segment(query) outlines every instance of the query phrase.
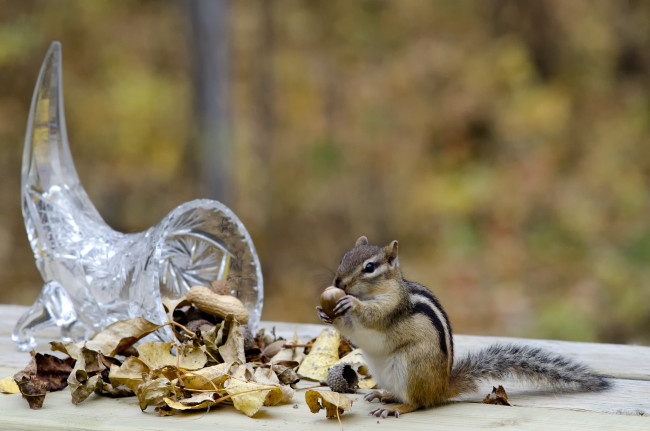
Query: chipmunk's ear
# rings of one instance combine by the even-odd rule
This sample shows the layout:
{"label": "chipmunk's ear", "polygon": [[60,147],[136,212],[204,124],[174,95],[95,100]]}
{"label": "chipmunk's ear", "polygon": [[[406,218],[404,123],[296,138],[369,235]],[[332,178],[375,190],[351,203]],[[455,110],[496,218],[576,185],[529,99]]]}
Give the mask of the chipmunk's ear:
{"label": "chipmunk's ear", "polygon": [[355,246],[366,245],[368,245],[368,240],[366,236],[362,236],[358,238],[355,244]]}
{"label": "chipmunk's ear", "polygon": [[395,240],[385,247],[385,251],[389,264],[393,264],[396,260],[398,256],[398,242],[399,241]]}

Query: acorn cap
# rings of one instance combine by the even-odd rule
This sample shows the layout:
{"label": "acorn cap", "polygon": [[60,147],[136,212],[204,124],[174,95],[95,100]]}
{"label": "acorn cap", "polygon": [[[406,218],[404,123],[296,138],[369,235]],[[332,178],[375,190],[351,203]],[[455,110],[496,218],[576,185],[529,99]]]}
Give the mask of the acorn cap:
{"label": "acorn cap", "polygon": [[339,363],[330,368],[327,378],[327,383],[332,391],[342,393],[355,393],[358,388],[359,379],[357,374],[350,364]]}

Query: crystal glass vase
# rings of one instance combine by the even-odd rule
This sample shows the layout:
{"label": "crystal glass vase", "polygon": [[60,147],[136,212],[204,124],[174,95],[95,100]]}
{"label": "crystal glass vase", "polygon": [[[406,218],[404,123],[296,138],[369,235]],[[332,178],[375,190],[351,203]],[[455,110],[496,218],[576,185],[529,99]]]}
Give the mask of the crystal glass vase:
{"label": "crystal glass vase", "polygon": [[[45,282],[39,297],[17,323],[12,335],[13,340],[22,351],[36,347],[35,331],[50,326],[60,327],[63,341],[85,339],[114,321],[141,316],[159,324],[167,320],[161,301],[163,297],[176,298],[185,294],[193,284],[209,285],[214,280],[227,278],[233,293],[242,301],[250,313],[249,327],[254,331],[262,314],[263,282],[260,263],[250,236],[241,222],[231,210],[221,203],[213,200],[195,200],[178,206],[153,227],[141,233],[127,234],[117,232],[106,224],[90,200],[80,182],[70,153],[64,115],[60,42],[53,42],[42,65],[31,104],[23,153],[21,194],[23,215],[28,238],[35,257],[36,265]],[[171,330],[166,326],[155,335],[163,339],[172,339]]]}

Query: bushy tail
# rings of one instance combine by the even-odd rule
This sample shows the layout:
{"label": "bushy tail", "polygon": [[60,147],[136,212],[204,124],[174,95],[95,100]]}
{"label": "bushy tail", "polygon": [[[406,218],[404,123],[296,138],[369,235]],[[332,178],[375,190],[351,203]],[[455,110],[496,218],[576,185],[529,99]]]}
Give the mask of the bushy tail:
{"label": "bushy tail", "polygon": [[501,379],[511,377],[538,385],[544,385],[556,390],[601,391],[608,388],[611,384],[606,376],[595,373],[582,364],[562,356],[551,353],[535,347],[509,344],[505,345],[495,344],[477,352],[469,354],[455,363],[451,372],[450,385],[451,397],[462,393],[476,391],[478,382],[485,379]]}

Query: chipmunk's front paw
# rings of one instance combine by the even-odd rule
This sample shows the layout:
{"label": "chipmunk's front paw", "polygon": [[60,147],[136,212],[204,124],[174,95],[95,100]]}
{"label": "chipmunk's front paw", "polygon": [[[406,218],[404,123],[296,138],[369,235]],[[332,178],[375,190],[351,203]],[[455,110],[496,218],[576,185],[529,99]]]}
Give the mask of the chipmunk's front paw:
{"label": "chipmunk's front paw", "polygon": [[334,311],[336,318],[344,315],[355,308],[357,304],[358,299],[350,295],[345,295],[339,299],[333,311]]}
{"label": "chipmunk's front paw", "polygon": [[318,311],[318,315],[321,321],[327,324],[332,324],[333,320],[330,316],[326,314],[322,306],[317,306],[316,309]]}

